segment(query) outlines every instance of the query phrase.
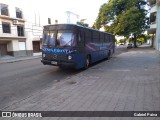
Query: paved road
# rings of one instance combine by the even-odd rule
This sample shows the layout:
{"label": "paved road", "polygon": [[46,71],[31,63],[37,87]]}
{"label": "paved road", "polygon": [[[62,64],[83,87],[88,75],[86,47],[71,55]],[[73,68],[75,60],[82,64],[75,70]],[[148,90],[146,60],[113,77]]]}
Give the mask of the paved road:
{"label": "paved road", "polygon": [[62,70],[56,67],[52,66],[45,66],[41,64],[40,59],[34,59],[30,60],[22,61],[11,63],[0,64],[0,108],[2,108],[8,105],[33,94],[33,93],[46,88],[47,87],[51,86],[51,85],[56,83],[56,81],[62,80],[67,77],[71,76],[78,73],[78,72],[71,70],[70,71],[66,70]]}
{"label": "paved road", "polygon": [[[0,67],[0,83],[1,81],[0,87],[1,91],[0,96],[2,96],[1,101],[0,108],[4,108],[3,110],[47,110],[51,111],[55,110],[70,111],[160,111],[160,54],[153,49],[140,47],[140,48],[127,50],[126,48],[122,47],[123,48],[118,48],[118,50],[115,54],[110,60],[101,62],[92,66],[88,70],[75,72],[76,71],[60,70],[59,68],[48,66],[44,66],[40,64],[38,59],[30,60],[8,64],[1,64]],[[147,120],[159,120],[159,118],[146,118],[143,117],[139,118],[94,118],[99,120],[120,120]],[[84,119],[91,119],[89,118],[74,118],[79,120]],[[65,118],[65,119],[69,120],[72,118]],[[56,120],[60,120],[59,118],[55,118]],[[57,80],[62,80],[58,83]],[[10,103],[17,102],[14,104]]]}
{"label": "paved road", "polygon": [[[65,78],[70,77],[82,71],[66,70],[62,70],[54,66],[45,66],[40,62],[40,58],[36,58],[36,59],[27,60],[23,61],[14,62],[14,58],[13,60],[8,60],[6,61],[10,63],[4,63],[0,64],[0,97],[0,107],[1,109],[8,106],[9,105],[27,97],[38,91],[45,89],[58,81],[64,80]],[[127,50],[124,48],[118,48],[116,54],[119,54]]]}
{"label": "paved road", "polygon": [[[0,97],[0,108],[3,108],[9,105],[27,97],[38,91],[45,89],[50,86],[51,86],[57,82],[58,81],[60,81],[68,77],[74,76],[75,75],[82,71],[66,70],[62,70],[57,67],[53,66],[45,66],[41,63],[39,58],[37,58],[35,59],[28,60],[15,62],[11,63],[15,60],[7,60],[8,62],[10,61],[12,62],[10,63],[4,63],[0,64]],[[117,55],[123,52],[126,52],[126,48],[121,47],[117,49],[116,54]]]}

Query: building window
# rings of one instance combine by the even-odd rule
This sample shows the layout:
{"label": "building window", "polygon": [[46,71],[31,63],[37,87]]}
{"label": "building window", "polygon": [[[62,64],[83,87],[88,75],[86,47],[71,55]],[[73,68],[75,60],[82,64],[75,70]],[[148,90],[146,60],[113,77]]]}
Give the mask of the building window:
{"label": "building window", "polygon": [[21,10],[18,8],[16,8],[16,18],[21,18],[22,20],[22,10]]}
{"label": "building window", "polygon": [[4,4],[0,4],[1,15],[4,15],[9,16],[8,11],[8,6]]}
{"label": "building window", "polygon": [[24,36],[24,27],[22,26],[17,26],[17,30],[18,36]]}
{"label": "building window", "polygon": [[150,22],[151,24],[155,24],[156,22],[156,14],[158,13],[155,12],[153,13],[151,13],[150,16]]}
{"label": "building window", "polygon": [[10,27],[10,23],[8,23],[2,22],[3,33],[11,33]]}

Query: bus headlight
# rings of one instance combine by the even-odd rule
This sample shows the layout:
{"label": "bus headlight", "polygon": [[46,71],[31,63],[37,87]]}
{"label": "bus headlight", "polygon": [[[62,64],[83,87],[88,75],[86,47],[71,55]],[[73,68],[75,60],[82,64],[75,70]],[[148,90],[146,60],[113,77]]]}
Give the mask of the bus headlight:
{"label": "bus headlight", "polygon": [[43,59],[46,55],[47,54],[42,54]]}
{"label": "bus headlight", "polygon": [[68,60],[71,60],[72,58],[73,57],[69,55],[68,58]]}

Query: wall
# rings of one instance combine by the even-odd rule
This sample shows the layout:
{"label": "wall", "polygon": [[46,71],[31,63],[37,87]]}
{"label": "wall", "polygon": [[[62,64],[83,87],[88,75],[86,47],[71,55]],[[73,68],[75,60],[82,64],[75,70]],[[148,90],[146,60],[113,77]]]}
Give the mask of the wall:
{"label": "wall", "polygon": [[158,7],[157,5],[157,16],[156,21],[157,25],[156,36],[156,49],[160,51],[160,6]]}

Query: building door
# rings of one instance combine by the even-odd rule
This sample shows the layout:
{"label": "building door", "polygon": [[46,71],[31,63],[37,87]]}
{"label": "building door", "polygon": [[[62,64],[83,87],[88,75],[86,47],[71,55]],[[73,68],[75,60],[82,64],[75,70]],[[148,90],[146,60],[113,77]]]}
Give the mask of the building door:
{"label": "building door", "polygon": [[40,51],[40,41],[33,41],[33,53],[41,52]]}
{"label": "building door", "polygon": [[7,44],[0,44],[0,56],[7,55]]}

